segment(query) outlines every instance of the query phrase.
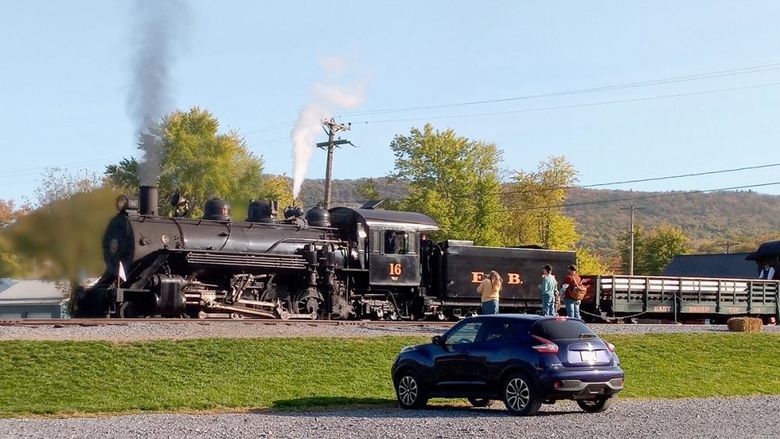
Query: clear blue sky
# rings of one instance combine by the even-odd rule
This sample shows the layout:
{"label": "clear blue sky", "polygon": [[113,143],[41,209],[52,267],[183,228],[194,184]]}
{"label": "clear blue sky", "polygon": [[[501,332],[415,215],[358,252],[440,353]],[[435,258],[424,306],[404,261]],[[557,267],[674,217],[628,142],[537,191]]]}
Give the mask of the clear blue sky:
{"label": "clear blue sky", "polygon": [[[299,109],[309,101],[309,87],[321,77],[318,59],[331,54],[349,59],[354,75],[366,80],[366,100],[359,110],[432,105],[564,91],[780,63],[780,1],[700,1],[527,2],[514,1],[297,2],[191,1],[186,47],[172,68],[174,106],[185,109],[198,104],[217,115],[223,127],[243,132],[252,151],[264,157],[267,172],[292,174],[290,126],[266,131],[271,126],[295,120]],[[393,158],[388,146],[393,136],[432,119],[437,128],[453,128],[460,134],[497,143],[504,151],[507,169],[532,169],[548,155],[565,154],[579,170],[582,184],[745,166],[778,161],[780,86],[771,86],[636,102],[575,107],[582,104],[742,87],[780,82],[780,68],[762,72],[653,86],[471,106],[344,118],[350,121],[416,119],[420,120],[356,124],[348,135],[360,148],[339,150],[334,172],[336,179],[383,175],[391,171]],[[0,15],[0,198],[22,199],[31,196],[46,165],[97,171],[123,157],[137,154],[126,104],[130,81],[130,35],[133,3],[124,1],[6,1]],[[780,181],[780,167],[761,171],[615,187],[639,190],[704,189]],[[564,106],[575,108],[474,117],[439,118],[443,116]],[[316,151],[309,177],[324,176],[324,153]],[[780,194],[780,185],[759,191]]]}

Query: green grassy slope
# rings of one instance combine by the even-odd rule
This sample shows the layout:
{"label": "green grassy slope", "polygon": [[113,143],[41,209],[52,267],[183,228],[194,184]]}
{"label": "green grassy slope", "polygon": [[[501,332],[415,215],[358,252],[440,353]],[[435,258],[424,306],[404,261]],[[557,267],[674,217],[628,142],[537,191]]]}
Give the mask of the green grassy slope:
{"label": "green grassy slope", "polygon": [[[293,338],[285,339],[216,339],[181,341],[161,341],[118,344],[103,342],[54,342],[0,341],[0,414],[5,415],[105,412],[194,410],[237,408],[298,407],[329,405],[392,403],[394,396],[388,370],[401,346],[426,341],[418,336],[344,339]],[[609,340],[617,345],[627,376],[627,387],[621,397],[696,397],[764,394],[780,394],[780,336],[763,334],[677,334],[655,335],[609,336]]]}

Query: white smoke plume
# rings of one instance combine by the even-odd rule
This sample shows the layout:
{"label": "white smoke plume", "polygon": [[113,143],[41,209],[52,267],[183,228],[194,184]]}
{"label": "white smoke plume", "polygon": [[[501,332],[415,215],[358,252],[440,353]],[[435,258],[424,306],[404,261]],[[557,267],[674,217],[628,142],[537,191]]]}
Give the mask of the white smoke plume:
{"label": "white smoke plume", "polygon": [[299,115],[291,134],[291,138],[293,145],[293,198],[297,199],[309,166],[309,162],[318,136],[322,133],[321,120],[331,117],[335,111],[347,110],[355,108],[365,100],[365,88],[363,82],[355,82],[345,85],[341,81],[341,77],[346,68],[346,63],[341,57],[327,57],[320,60],[320,64],[325,74],[323,79],[312,86],[312,101],[300,110]]}
{"label": "white smoke plume", "polygon": [[162,156],[160,134],[157,125],[164,114],[171,109],[170,83],[171,67],[183,46],[181,42],[189,17],[188,5],[184,1],[172,0],[136,0],[132,8],[134,22],[131,37],[133,54],[132,63],[132,85],[128,99],[128,110],[136,128],[135,137],[139,142],[139,147],[145,154],[139,166],[139,177],[142,184],[156,185],[159,176]]}

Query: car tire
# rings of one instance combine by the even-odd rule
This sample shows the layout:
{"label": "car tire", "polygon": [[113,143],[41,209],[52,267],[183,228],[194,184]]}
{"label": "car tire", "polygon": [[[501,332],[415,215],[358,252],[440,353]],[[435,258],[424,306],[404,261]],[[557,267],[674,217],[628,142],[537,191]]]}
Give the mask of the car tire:
{"label": "car tire", "polygon": [[412,371],[407,370],[398,374],[395,381],[395,386],[398,403],[401,408],[406,409],[416,409],[424,407],[427,402],[427,396],[418,375]]}
{"label": "car tire", "polygon": [[577,403],[582,410],[589,413],[595,413],[602,412],[606,410],[610,407],[612,403],[616,396],[609,396],[591,400],[577,400]]}
{"label": "car tire", "polygon": [[486,398],[468,397],[470,398],[467,398],[470,404],[474,407],[488,407],[492,402],[490,399]]}
{"label": "car tire", "polygon": [[542,401],[537,397],[536,392],[531,381],[523,374],[518,373],[509,376],[504,382],[502,389],[502,397],[505,405],[510,414],[522,416],[531,416],[537,413],[541,407]]}

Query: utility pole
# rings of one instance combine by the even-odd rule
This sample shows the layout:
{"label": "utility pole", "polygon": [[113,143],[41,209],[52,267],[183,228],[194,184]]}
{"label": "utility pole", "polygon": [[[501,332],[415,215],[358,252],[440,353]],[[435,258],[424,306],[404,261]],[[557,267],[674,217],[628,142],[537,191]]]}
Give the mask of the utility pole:
{"label": "utility pole", "polygon": [[741,243],[739,242],[731,241],[727,241],[723,243],[716,244],[716,246],[721,247],[725,247],[726,251],[724,252],[729,255],[731,246],[738,245]]}
{"label": "utility pole", "polygon": [[634,240],[635,236],[635,211],[640,210],[646,208],[643,206],[636,206],[632,204],[628,207],[620,208],[623,210],[630,210],[630,234],[629,232],[630,240],[629,269],[629,275],[634,275],[634,264],[635,242]]}
{"label": "utility pole", "polygon": [[340,139],[336,140],[335,136],[337,132],[350,130],[351,124],[342,124],[336,123],[334,119],[330,118],[322,121],[322,125],[325,132],[328,136],[328,141],[317,143],[316,146],[327,151],[326,175],[324,205],[325,210],[330,209],[332,200],[332,165],[334,148],[343,144],[352,144],[347,140]]}

